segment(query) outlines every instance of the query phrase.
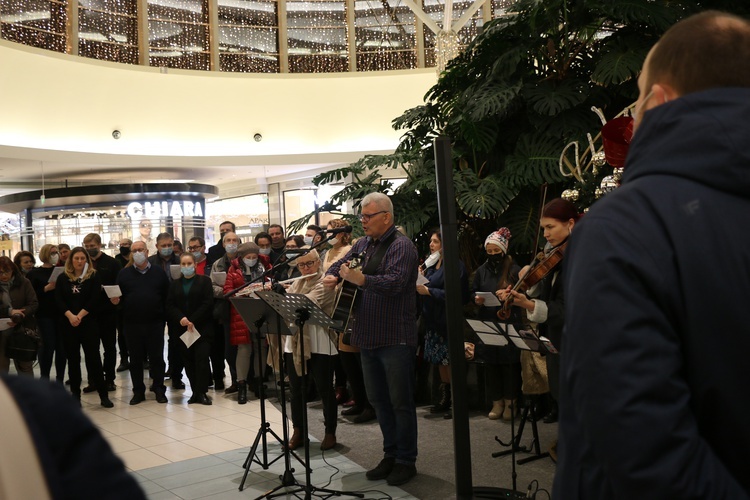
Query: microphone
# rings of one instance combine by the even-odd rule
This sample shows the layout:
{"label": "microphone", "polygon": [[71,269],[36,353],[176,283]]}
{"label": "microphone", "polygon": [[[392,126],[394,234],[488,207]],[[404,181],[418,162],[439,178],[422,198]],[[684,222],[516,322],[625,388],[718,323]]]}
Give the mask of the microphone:
{"label": "microphone", "polygon": [[350,226],[345,226],[343,227],[325,230],[320,231],[319,233],[329,234],[334,235],[342,233],[351,233],[354,227]]}

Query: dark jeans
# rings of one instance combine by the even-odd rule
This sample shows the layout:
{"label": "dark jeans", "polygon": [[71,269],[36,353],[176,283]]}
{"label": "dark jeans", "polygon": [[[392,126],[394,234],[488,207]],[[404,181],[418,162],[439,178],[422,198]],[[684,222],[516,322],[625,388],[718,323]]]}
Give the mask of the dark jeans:
{"label": "dark jeans", "polygon": [[179,343],[187,376],[190,383],[193,394],[205,394],[208,390],[209,382],[211,378],[209,363],[209,358],[211,347],[208,341],[202,336],[188,348],[182,340]]}
{"label": "dark jeans", "polygon": [[340,351],[339,354],[340,361],[345,371],[352,390],[352,397],[358,407],[367,408],[372,408],[368,398],[362,371],[361,356],[360,352],[350,352]]}
{"label": "dark jeans", "polygon": [[414,464],[417,457],[417,431],[416,408],[414,400],[415,368],[416,347],[400,345],[370,349],[361,349],[362,367],[367,394],[376,413],[383,437],[383,449],[385,457],[394,457],[397,463]]}
{"label": "dark jeans", "polygon": [[[313,353],[307,365],[306,376],[307,380],[311,376],[314,381],[323,404],[325,432],[329,434],[335,434],[337,426],[337,406],[333,384],[334,365],[336,356],[332,356]],[[293,427],[302,428],[303,414],[306,409],[306,399],[302,392],[302,377],[298,375],[294,366],[293,354],[285,352],[285,363],[289,377],[290,385],[292,416]]]}
{"label": "dark jeans", "polygon": [[103,368],[105,381],[114,382],[116,375],[115,371],[117,354],[116,346],[117,328],[117,323],[116,316],[113,312],[112,314],[98,315],[99,333],[104,352]]}
{"label": "dark jeans", "polygon": [[56,380],[63,383],[65,375],[66,359],[62,333],[58,326],[58,319],[43,317],[37,317],[37,323],[42,341],[38,355],[41,377],[49,380],[54,357],[56,373]]}
{"label": "dark jeans", "polygon": [[176,381],[182,381],[183,371],[185,367],[184,357],[182,352],[185,345],[180,338],[184,330],[168,327],[168,361],[170,373],[169,374],[173,383]]}
{"label": "dark jeans", "polygon": [[165,364],[163,359],[164,341],[164,330],[165,322],[138,324],[125,323],[124,327],[130,353],[130,371],[134,394],[145,395],[144,370],[144,352],[148,355],[150,370],[155,392],[163,394],[165,392],[164,381]]}
{"label": "dark jeans", "polygon": [[66,318],[60,323],[67,357],[71,392],[75,394],[80,394],[82,377],[81,370],[81,360],[80,349],[83,348],[89,383],[101,393],[102,389],[105,393],[102,364],[99,347],[100,341],[97,322],[95,318],[86,315],[78,327],[73,327]]}

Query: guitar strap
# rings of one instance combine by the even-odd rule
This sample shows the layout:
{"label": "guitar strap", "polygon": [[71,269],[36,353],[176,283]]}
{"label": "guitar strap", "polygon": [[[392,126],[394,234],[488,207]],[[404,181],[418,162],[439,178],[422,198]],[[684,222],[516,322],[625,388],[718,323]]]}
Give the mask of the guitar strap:
{"label": "guitar strap", "polygon": [[389,237],[381,242],[375,252],[367,261],[362,270],[362,274],[373,274],[375,273],[387,250],[390,246],[401,233],[396,229]]}

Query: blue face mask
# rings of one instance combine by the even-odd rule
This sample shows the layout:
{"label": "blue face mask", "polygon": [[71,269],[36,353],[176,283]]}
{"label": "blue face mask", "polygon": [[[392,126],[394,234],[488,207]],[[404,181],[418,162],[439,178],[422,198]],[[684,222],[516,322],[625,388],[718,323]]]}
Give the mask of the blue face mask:
{"label": "blue face mask", "polygon": [[189,278],[195,275],[195,268],[194,266],[190,266],[188,267],[181,267],[180,269],[181,273],[184,277]]}
{"label": "blue face mask", "polygon": [[158,249],[162,257],[168,257],[172,255],[173,253],[173,248],[169,247],[165,248]]}
{"label": "blue face mask", "polygon": [[200,259],[200,258],[203,254],[203,253],[199,251],[197,252],[192,252],[192,254],[196,260]]}
{"label": "blue face mask", "polygon": [[143,252],[138,251],[133,253],[133,259],[135,263],[135,264],[140,265],[144,264],[146,262],[147,258],[144,252]]}

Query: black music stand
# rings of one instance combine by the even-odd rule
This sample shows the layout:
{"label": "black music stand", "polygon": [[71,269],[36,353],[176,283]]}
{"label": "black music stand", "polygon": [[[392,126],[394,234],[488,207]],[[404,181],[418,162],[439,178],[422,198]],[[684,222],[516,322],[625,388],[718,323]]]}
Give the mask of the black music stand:
{"label": "black music stand", "polygon": [[[505,443],[496,436],[495,440],[503,446],[511,449],[492,453],[493,458],[511,454],[512,468],[512,489],[485,487],[473,489],[478,498],[525,498],[525,494],[517,491],[517,476],[515,464],[521,465],[548,456],[548,453],[541,453],[539,446],[539,439],[536,421],[532,419],[532,426],[534,438],[533,444],[535,452],[534,456],[516,460],[516,453],[531,452],[531,448],[520,445],[525,422],[528,418],[529,407],[524,408],[517,434],[515,428],[517,400],[511,413],[511,439],[510,443]],[[520,352],[524,350],[529,351],[548,352],[546,345],[531,332],[518,333],[510,323],[499,323],[491,321],[467,320],[475,334],[487,345],[495,345],[499,347],[507,346]]]}
{"label": "black music stand", "polygon": [[[269,305],[282,318],[286,321],[288,325],[296,324],[300,331],[303,331],[306,323],[327,328],[333,327],[336,323],[308,297],[302,294],[289,294],[281,295],[271,291],[255,292],[258,297]],[[282,494],[292,494],[304,491],[306,500],[311,498],[313,492],[321,492],[326,493],[330,496],[339,496],[344,495],[364,498],[364,494],[353,492],[340,491],[315,487],[311,483],[310,453],[308,435],[307,409],[303,403],[303,415],[302,427],[306,466],[305,471],[305,485],[295,482],[299,489],[295,491],[275,494],[267,497],[278,496]],[[307,393],[304,336],[300,335],[300,346],[301,356],[303,360],[301,376],[302,383],[301,398]]]}
{"label": "black music stand", "polygon": [[[293,455],[302,465],[306,465],[300,457],[286,446],[288,442],[288,430],[286,425],[282,425],[283,439],[271,429],[270,424],[266,419],[265,406],[265,388],[260,378],[259,385],[261,420],[261,425],[251,448],[243,465],[245,471],[239,486],[239,491],[243,491],[245,482],[252,462],[259,464],[265,471],[280,458],[285,457],[285,471],[281,478],[282,483],[278,486],[259,498],[267,497],[279,489],[296,484],[290,462],[289,454]],[[252,331],[254,325],[256,333],[256,344],[259,350],[262,339],[261,328],[265,323],[267,335],[291,335],[292,333],[285,323],[281,322],[278,314],[263,301],[247,297],[234,297],[229,299],[248,327]],[[268,458],[267,437],[268,432],[280,443],[284,452],[269,462]],[[283,378],[283,347],[279,350],[281,377],[280,398],[283,423],[287,421],[284,383]],[[269,320],[274,317],[277,319],[277,325],[276,332],[268,332]],[[259,352],[258,357],[258,373],[263,373],[263,360]],[[262,461],[256,457],[258,446],[262,441]],[[282,347],[283,342],[279,342]]]}

